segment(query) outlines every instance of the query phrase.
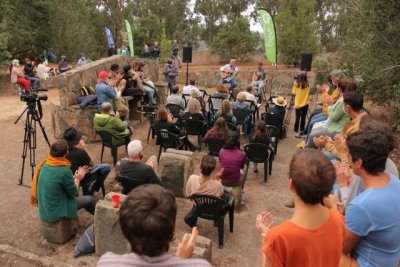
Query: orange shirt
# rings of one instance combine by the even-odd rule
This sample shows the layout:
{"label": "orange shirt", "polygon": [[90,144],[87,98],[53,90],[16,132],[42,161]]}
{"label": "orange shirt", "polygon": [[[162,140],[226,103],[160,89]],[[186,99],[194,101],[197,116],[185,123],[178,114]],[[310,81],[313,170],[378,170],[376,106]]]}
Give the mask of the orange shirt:
{"label": "orange shirt", "polygon": [[299,266],[306,267],[338,267],[342,251],[345,233],[344,220],[342,215],[336,209],[331,209],[329,219],[317,229],[311,230],[300,227],[289,221],[272,228],[268,233],[264,241],[263,250],[266,256],[272,263],[276,267],[295,267]]}

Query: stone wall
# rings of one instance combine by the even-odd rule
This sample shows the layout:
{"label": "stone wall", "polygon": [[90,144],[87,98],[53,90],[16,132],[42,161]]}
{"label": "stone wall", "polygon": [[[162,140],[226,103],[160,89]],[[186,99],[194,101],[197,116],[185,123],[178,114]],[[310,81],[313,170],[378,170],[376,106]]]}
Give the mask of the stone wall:
{"label": "stone wall", "polygon": [[134,58],[130,57],[116,55],[114,56],[105,58],[91,62],[83,66],[75,68],[71,70],[48,79],[42,82],[43,87],[47,89],[51,89],[55,88],[59,90],[60,106],[63,107],[71,106],[76,104],[76,96],[79,96],[80,87],[87,85],[95,86],[97,82],[97,76],[100,71],[104,70],[109,71],[112,64],[119,64],[120,68],[122,69],[124,65],[131,64],[135,61],[142,61],[146,63],[144,70],[146,75],[151,77],[155,81],[159,81],[159,70],[157,62],[155,60]]}
{"label": "stone wall", "polygon": [[[153,79],[153,81],[158,81],[159,77],[159,68],[156,60],[144,59],[139,59],[117,55],[95,61],[81,67],[76,68],[46,80],[42,81],[43,87],[47,89],[59,89],[59,101],[52,101],[52,125],[53,133],[55,138],[61,138],[64,131],[70,127],[74,127],[88,137],[88,141],[95,141],[96,136],[92,121],[96,110],[90,108],[80,109],[76,102],[76,98],[80,93],[81,86],[91,86],[94,88],[97,82],[97,75],[102,70],[109,70],[112,64],[119,64],[122,69],[124,65],[131,64],[137,59],[146,63],[144,69],[145,74]],[[160,86],[164,88],[162,91],[165,92],[165,87],[162,83]],[[165,96],[161,96],[159,100],[164,100]]]}
{"label": "stone wall", "polygon": [[[295,76],[303,72],[298,69],[287,69],[285,70],[273,70],[269,72],[269,82],[267,86],[268,94],[272,84],[272,95],[281,94],[286,95],[291,93],[292,88]],[[199,87],[210,88],[214,87],[219,83],[220,75],[220,71],[217,69],[213,69],[201,71],[196,70],[192,72],[189,68],[189,79],[193,78],[197,80]],[[238,87],[244,89],[251,81],[254,70],[247,68],[242,68],[238,74],[237,79],[238,83]],[[180,75],[178,76],[177,83],[184,84],[186,83],[186,70],[182,68]],[[314,73],[310,72],[308,73],[309,83],[313,84],[315,77]]]}

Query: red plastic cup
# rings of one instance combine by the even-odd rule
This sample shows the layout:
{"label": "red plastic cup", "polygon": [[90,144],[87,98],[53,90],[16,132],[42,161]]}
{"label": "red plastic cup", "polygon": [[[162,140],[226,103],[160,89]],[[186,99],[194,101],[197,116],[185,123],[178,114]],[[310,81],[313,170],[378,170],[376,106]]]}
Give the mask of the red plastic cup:
{"label": "red plastic cup", "polygon": [[119,206],[120,200],[120,196],[118,195],[113,195],[112,198],[113,206],[114,208],[118,208]]}

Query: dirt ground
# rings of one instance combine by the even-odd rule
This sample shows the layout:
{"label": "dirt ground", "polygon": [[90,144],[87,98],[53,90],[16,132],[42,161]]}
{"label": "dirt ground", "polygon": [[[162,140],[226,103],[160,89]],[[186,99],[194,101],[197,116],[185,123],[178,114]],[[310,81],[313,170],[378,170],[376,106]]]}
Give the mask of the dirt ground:
{"label": "dirt ground", "polygon": [[[73,259],[72,254],[73,248],[82,232],[93,222],[93,218],[82,210],[80,214],[80,225],[77,237],[64,245],[53,245],[44,240],[41,233],[41,227],[37,209],[29,206],[29,199],[30,189],[16,184],[21,176],[22,150],[22,142],[24,135],[24,127],[25,115],[17,124],[13,123],[26,106],[15,94],[10,96],[1,96],[0,114],[1,140],[3,148],[0,157],[0,169],[3,174],[3,181],[0,185],[1,205],[0,215],[2,226],[0,230],[0,266],[26,266],[28,261],[30,266],[45,266],[44,259],[56,262],[63,262],[72,266],[94,266],[98,258],[94,255]],[[258,174],[249,171],[249,178],[246,184],[245,190],[249,203],[235,212],[234,232],[230,233],[228,229],[228,219],[225,220],[225,245],[223,249],[218,249],[217,230],[213,226],[211,221],[199,220],[199,233],[213,241],[212,262],[213,266],[246,266],[259,265],[261,261],[260,254],[261,240],[255,229],[255,218],[258,213],[264,210],[270,210],[274,215],[274,220],[277,224],[290,217],[291,210],[284,207],[283,203],[291,197],[287,185],[287,166],[291,156],[295,151],[294,147],[298,140],[290,138],[283,139],[279,146],[279,152],[273,164],[272,174],[268,179],[268,183],[263,183],[263,171],[260,165]],[[51,143],[55,140],[50,130],[51,126],[50,104],[52,100],[58,99],[58,91],[48,91],[49,100],[43,103],[44,116],[42,120]],[[181,239],[183,232],[191,230],[183,221],[183,215],[191,209],[191,204],[184,200],[178,200],[177,239]],[[38,125],[37,127],[37,138],[36,163],[47,155],[48,148]],[[134,137],[140,139],[145,145],[148,126],[146,122],[136,126]],[[146,146],[144,159],[158,152],[158,148],[155,144],[155,140],[151,140]],[[100,157],[100,143],[88,144],[89,150],[98,163]],[[27,158],[23,181],[25,185],[30,185],[31,173],[29,166],[29,158]],[[195,152],[195,166],[199,165],[201,157],[207,153],[204,146],[202,152]],[[113,170],[107,181],[107,193],[114,182]],[[110,153],[106,149],[104,161],[111,164],[112,160]],[[11,246],[13,253],[1,247],[7,245]],[[124,156],[121,148],[120,157]],[[195,173],[200,172],[196,166]],[[29,253],[27,257],[23,252]],[[36,254],[37,258],[31,256]]]}
{"label": "dirt ground", "polygon": [[[0,186],[1,202],[0,219],[1,223],[0,234],[0,266],[95,266],[98,259],[97,255],[84,256],[74,260],[72,256],[73,247],[86,228],[93,222],[93,217],[83,211],[79,212],[80,226],[76,237],[64,245],[53,245],[43,239],[37,209],[30,206],[29,201],[30,189],[16,184],[21,176],[22,146],[25,116],[16,124],[13,123],[26,106],[16,95],[2,95],[1,99],[0,112],[0,137],[2,148],[0,155],[0,169],[3,177]],[[283,206],[284,202],[290,199],[290,193],[287,187],[288,171],[288,165],[292,155],[296,151],[295,145],[300,141],[294,137],[290,126],[288,136],[279,143],[278,153],[273,163],[272,175],[268,176],[268,181],[263,184],[263,168],[259,165],[259,174],[250,171],[245,188],[248,204],[235,211],[234,232],[230,234],[227,217],[225,221],[225,244],[223,249],[218,248],[217,230],[210,221],[199,220],[199,230],[201,235],[211,239],[213,243],[212,256],[212,266],[261,266],[261,239],[255,228],[255,220],[257,213],[266,210],[273,212],[274,221],[277,225],[291,216],[292,210]],[[51,142],[55,140],[51,131],[50,101],[58,99],[58,92],[54,90],[48,92],[48,101],[42,102],[44,113],[42,121]],[[179,199],[178,204],[178,211],[176,239],[180,239],[183,233],[191,231],[183,221],[183,217],[192,205],[185,200]],[[38,125],[37,127],[37,138],[36,163],[48,154],[48,148]],[[144,122],[135,126],[134,138],[139,139],[145,144],[148,126],[148,122]],[[88,148],[97,163],[100,159],[101,143],[88,144]],[[144,159],[158,152],[158,148],[155,144],[155,140],[150,140],[149,144],[145,146]],[[195,153],[195,173],[199,173],[199,165],[201,157],[207,153],[204,145],[202,151]],[[23,181],[24,185],[30,185],[31,175],[28,156]],[[108,193],[114,182],[114,169],[106,180],[106,189]],[[113,163],[110,152],[106,150],[103,162]],[[124,156],[124,152],[121,148],[118,154],[120,158]],[[242,136],[242,146],[246,142]],[[102,197],[98,193],[97,198]]]}

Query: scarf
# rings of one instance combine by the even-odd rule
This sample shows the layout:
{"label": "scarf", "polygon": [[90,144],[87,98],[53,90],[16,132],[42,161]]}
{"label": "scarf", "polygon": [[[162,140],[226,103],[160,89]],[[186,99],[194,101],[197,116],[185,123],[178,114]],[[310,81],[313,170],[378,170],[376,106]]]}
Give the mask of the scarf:
{"label": "scarf", "polygon": [[62,166],[71,167],[71,164],[66,158],[62,157],[53,157],[50,155],[45,159],[44,159],[39,163],[35,172],[32,180],[31,197],[31,205],[36,207],[38,202],[37,199],[37,193],[38,179],[40,171],[44,164],[46,163],[50,166],[55,167]]}

